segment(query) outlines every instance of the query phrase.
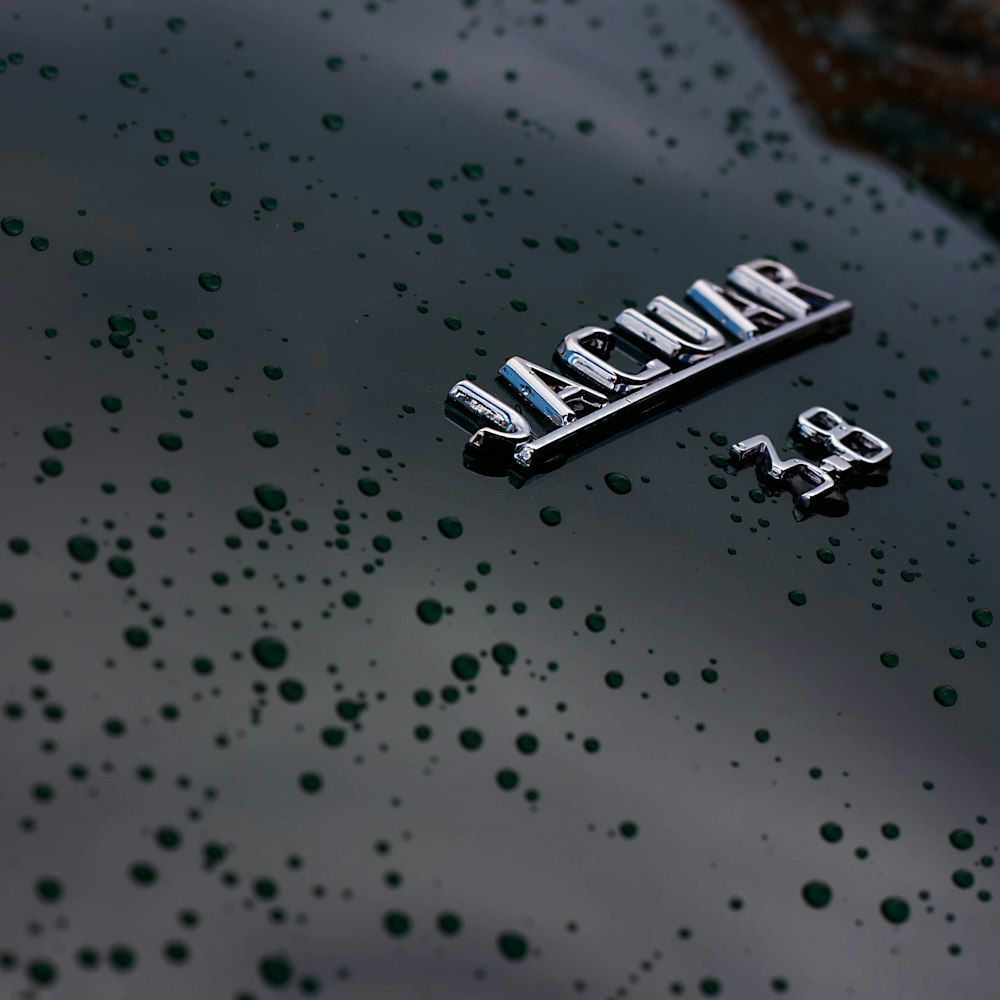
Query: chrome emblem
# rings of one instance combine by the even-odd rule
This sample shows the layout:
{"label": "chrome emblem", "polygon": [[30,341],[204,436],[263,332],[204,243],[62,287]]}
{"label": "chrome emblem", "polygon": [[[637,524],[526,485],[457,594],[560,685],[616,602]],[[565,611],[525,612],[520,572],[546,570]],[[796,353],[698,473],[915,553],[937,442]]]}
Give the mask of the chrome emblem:
{"label": "chrome emblem", "polygon": [[[643,310],[627,308],[616,317],[613,331],[590,325],[565,336],[555,351],[556,371],[519,357],[510,358],[499,371],[499,382],[515,400],[508,402],[469,380],[461,380],[447,393],[446,412],[453,421],[474,432],[465,445],[464,464],[478,472],[522,478],[559,466],[571,455],[653,415],[688,400],[714,386],[817,339],[831,339],[850,330],[853,304],[801,282],[791,267],[768,259],[757,259],[731,269],[725,286],[697,279],[685,292],[690,308],[662,295],[654,297]],[[616,350],[633,360],[638,371],[625,371],[611,359]]]}
{"label": "chrome emblem", "polygon": [[761,434],[731,445],[730,455],[732,465],[737,468],[753,464],[760,478],[795,494],[794,506],[801,513],[843,513],[848,504],[842,492],[850,485],[881,485],[885,480],[893,448],[866,430],[849,424],[838,414],[824,406],[814,406],[800,413],[793,429],[793,437],[801,444],[803,451],[810,450],[816,461],[798,457],[781,461],[770,438]]}

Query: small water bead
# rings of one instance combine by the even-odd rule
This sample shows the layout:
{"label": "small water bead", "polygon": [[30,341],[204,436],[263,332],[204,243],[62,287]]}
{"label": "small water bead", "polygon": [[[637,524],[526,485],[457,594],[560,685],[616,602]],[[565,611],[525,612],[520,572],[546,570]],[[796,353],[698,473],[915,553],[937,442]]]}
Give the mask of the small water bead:
{"label": "small water bead", "polygon": [[406,226],[412,228],[420,227],[423,223],[423,215],[419,211],[412,209],[400,209],[397,214],[401,222]]}
{"label": "small water bead", "polygon": [[64,427],[54,425],[43,429],[43,437],[47,444],[54,449],[61,450],[68,448],[72,443],[72,436],[69,430]]}
{"label": "small water bead", "polygon": [[332,113],[327,113],[322,116],[321,121],[324,128],[331,132],[339,132],[343,130],[345,123],[344,115]]}
{"label": "small water bead", "polygon": [[88,248],[78,248],[73,251],[73,258],[76,263],[81,266],[88,266],[92,264],[95,258],[92,250]]}
{"label": "small water bead", "polygon": [[287,504],[287,496],[285,492],[280,486],[269,483],[259,484],[254,489],[254,495],[260,506],[269,511],[276,512],[284,509]]}
{"label": "small water bead", "polygon": [[299,781],[299,785],[303,792],[307,794],[317,794],[322,790],[324,782],[322,776],[315,772],[303,772],[300,776]]}
{"label": "small water bead", "polygon": [[815,908],[824,908],[829,904],[832,898],[832,890],[828,884],[819,880],[815,880],[806,883],[802,889],[802,894],[803,898],[808,905]]}
{"label": "small water bead", "polygon": [[201,288],[208,292],[217,292],[222,286],[222,278],[220,273],[215,271],[203,271],[198,276],[198,283]]}
{"label": "small water bead", "polygon": [[964,869],[959,869],[952,873],[952,881],[955,886],[961,889],[967,889],[972,887],[975,881],[973,873]]}
{"label": "small water bead", "polygon": [[154,885],[159,880],[159,875],[157,869],[151,864],[144,862],[136,862],[129,867],[129,875],[133,882],[140,886],[147,887]]}
{"label": "small water bead", "polygon": [[61,900],[64,894],[64,886],[58,879],[51,877],[42,877],[35,882],[35,891],[36,895],[41,902],[51,904],[55,903]]}
{"label": "small water bead", "polygon": [[604,475],[604,480],[607,487],[614,493],[620,495],[624,495],[630,493],[632,489],[632,483],[628,476],[623,473],[616,472],[612,472]]}
{"label": "small water bead", "polygon": [[55,984],[59,977],[58,968],[54,963],[45,959],[33,959],[26,965],[25,971],[29,979],[38,986],[47,987]]}
{"label": "small water bead", "polygon": [[837,822],[830,821],[821,825],[820,830],[821,837],[828,843],[837,843],[843,838],[843,829]]}
{"label": "small water bead", "polygon": [[958,692],[952,685],[941,685],[933,688],[933,697],[936,702],[943,707],[949,708],[954,706],[957,702],[958,698]]}
{"label": "small water bead", "polygon": [[296,703],[302,700],[306,694],[306,686],[300,681],[293,678],[287,678],[278,684],[278,693],[284,700],[290,703]]}
{"label": "small water bead", "polygon": [[127,336],[135,332],[136,326],[136,322],[133,316],[126,314],[117,313],[109,316],[107,322],[109,329],[114,333],[123,334]]}
{"label": "small water bead", "polygon": [[261,447],[269,449],[275,447],[279,442],[278,434],[273,431],[264,429],[260,429],[253,432],[254,441]]}
{"label": "small water bead", "polygon": [[134,574],[134,563],[127,557],[120,555],[114,555],[108,561],[108,570],[115,576],[119,578],[127,578]]}
{"label": "small water bead", "polygon": [[508,960],[517,961],[523,960],[528,955],[529,947],[527,939],[522,935],[513,931],[505,931],[498,936],[497,945],[502,955]]}
{"label": "small water bead", "polygon": [[183,441],[180,435],[172,432],[163,432],[157,437],[158,442],[163,449],[169,452],[174,452],[180,450],[183,446]]}
{"label": "small water bead", "polygon": [[412,925],[412,921],[408,914],[401,911],[388,911],[383,918],[383,927],[390,936],[397,937],[401,937],[405,936],[410,932]]}
{"label": "small water bead", "polygon": [[519,775],[514,769],[505,768],[498,771],[496,775],[496,781],[500,788],[506,791],[511,791],[517,788],[520,781]]}
{"label": "small water bead", "polygon": [[483,737],[481,732],[473,728],[467,728],[460,731],[459,736],[459,742],[464,749],[472,751],[480,749],[483,743]]}
{"label": "small water bead", "polygon": [[880,658],[882,665],[888,668],[895,668],[900,662],[899,655],[892,651],[888,650],[881,653]]}
{"label": "small water bead", "polygon": [[438,529],[442,536],[448,539],[457,539],[463,534],[463,524],[459,518],[452,516],[446,516],[439,519],[437,523]]}
{"label": "small water bead", "polygon": [[504,642],[499,642],[493,646],[491,653],[495,661],[502,667],[508,667],[514,663],[517,657],[517,650],[512,644]]}
{"label": "small water bead", "polygon": [[427,598],[419,602],[416,607],[416,612],[419,620],[426,624],[435,624],[441,619],[443,612],[443,608],[440,602],[435,599]]}
{"label": "small water bead", "polygon": [[973,611],[971,616],[973,621],[977,626],[985,628],[993,624],[994,617],[991,610],[984,608],[978,608]]}
{"label": "small water bead", "polygon": [[210,193],[210,199],[215,206],[220,207],[228,207],[232,201],[232,196],[230,191],[222,189],[213,189]]}
{"label": "small water bead", "polygon": [[23,233],[24,227],[23,221],[20,217],[12,216],[5,216],[0,221],[0,229],[5,235],[13,237],[19,236]]}
{"label": "small water bead", "polygon": [[562,515],[560,510],[553,506],[545,506],[538,512],[542,523],[548,526],[558,526],[562,520]]}
{"label": "small water bead", "polygon": [[953,847],[959,850],[969,850],[974,844],[974,836],[969,830],[958,828],[949,833],[949,841]]}
{"label": "small water bead", "polygon": [[259,665],[267,669],[277,669],[283,666],[287,661],[288,651],[284,642],[274,636],[262,636],[252,643],[252,654]]}
{"label": "small water bead", "polygon": [[883,900],[880,906],[880,911],[883,917],[889,922],[895,924],[900,924],[905,922],[909,918],[910,912],[910,907],[907,901],[900,897],[896,896],[890,896]]}
{"label": "small water bead", "polygon": [[471,654],[463,653],[454,657],[451,663],[451,669],[453,674],[459,679],[468,682],[474,680],[478,674],[480,669],[480,665],[478,659]]}
{"label": "small water bead", "polygon": [[77,535],[70,538],[67,543],[67,547],[70,554],[75,560],[85,563],[93,560],[98,555],[98,544],[93,538],[83,535]]}
{"label": "small water bead", "polygon": [[788,601],[794,606],[799,607],[805,605],[807,602],[807,597],[805,593],[799,590],[793,590],[788,592]]}
{"label": "small water bead", "polygon": [[436,925],[441,934],[448,936],[454,936],[461,932],[463,924],[461,919],[457,914],[450,912],[444,912],[439,914],[436,920]]}
{"label": "small water bead", "polygon": [[255,529],[262,526],[264,519],[263,515],[257,508],[251,507],[243,507],[236,510],[236,517],[241,525],[249,529]]}
{"label": "small water bead", "polygon": [[265,955],[258,961],[257,969],[260,979],[268,986],[278,988],[288,985],[294,977],[294,968],[288,959],[280,955]]}

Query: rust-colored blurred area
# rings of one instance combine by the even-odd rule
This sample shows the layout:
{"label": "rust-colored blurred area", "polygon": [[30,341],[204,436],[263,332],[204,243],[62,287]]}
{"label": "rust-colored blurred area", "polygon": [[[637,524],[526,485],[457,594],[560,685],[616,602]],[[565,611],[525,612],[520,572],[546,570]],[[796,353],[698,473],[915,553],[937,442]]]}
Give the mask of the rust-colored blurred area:
{"label": "rust-colored blurred area", "polygon": [[858,147],[893,161],[917,181],[935,190],[1000,236],[1000,1],[962,0],[734,0],[754,26],[761,40],[780,60],[817,116],[819,126],[835,140]]}

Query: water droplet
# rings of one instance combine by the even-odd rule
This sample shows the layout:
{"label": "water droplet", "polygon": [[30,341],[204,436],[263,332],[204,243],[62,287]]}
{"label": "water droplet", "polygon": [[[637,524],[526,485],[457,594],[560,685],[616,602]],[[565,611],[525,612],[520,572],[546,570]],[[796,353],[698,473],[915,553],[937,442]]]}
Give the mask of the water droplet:
{"label": "water droplet", "polygon": [[408,227],[415,228],[421,226],[423,222],[423,216],[419,211],[411,209],[400,209],[398,212],[399,219]]}
{"label": "water droplet", "polygon": [[550,526],[556,526],[560,524],[562,519],[561,511],[557,508],[552,506],[546,506],[541,509],[539,513],[540,518],[545,525]]}
{"label": "water droplet", "polygon": [[394,910],[386,913],[383,918],[383,925],[386,931],[390,936],[397,937],[401,937],[405,936],[410,932],[412,925],[411,918],[405,912]]}
{"label": "water droplet", "polygon": [[829,885],[821,881],[815,880],[806,883],[802,889],[802,895],[806,903],[815,908],[824,908],[829,904],[832,898],[832,891]]}
{"label": "water droplet", "polygon": [[522,960],[527,956],[529,947],[527,939],[519,933],[511,931],[505,931],[499,935],[497,941],[498,947],[502,955],[509,960],[516,961]]}
{"label": "water droplet", "polygon": [[429,598],[420,601],[417,605],[416,612],[419,619],[426,624],[434,624],[438,622],[442,616],[443,612],[443,608],[439,601]]}
{"label": "water droplet", "polygon": [[276,669],[282,667],[287,660],[288,653],[286,645],[278,638],[271,636],[263,636],[254,641],[252,648],[253,655],[258,664],[268,669]]}
{"label": "water droplet", "polygon": [[264,509],[274,512],[282,510],[287,505],[287,495],[281,487],[274,484],[265,483],[254,487],[254,494],[257,501]]}
{"label": "water droplet", "polygon": [[628,476],[623,473],[611,472],[604,476],[605,483],[612,492],[619,495],[624,495],[630,493],[632,489],[632,483]]}
{"label": "water droplet", "polygon": [[459,679],[467,682],[475,679],[479,672],[480,668],[479,662],[477,658],[471,654],[463,653],[455,656],[452,661],[451,665],[451,669],[454,675]]}
{"label": "water droplet", "polygon": [[463,534],[463,526],[459,518],[452,516],[445,516],[438,520],[437,525],[440,532],[445,538],[452,539],[457,539]]}
{"label": "water droplet", "polygon": [[253,432],[253,438],[258,445],[264,448],[274,448],[279,442],[278,436],[275,432],[270,430],[261,429]]}
{"label": "water droplet", "polygon": [[958,697],[958,692],[952,685],[941,685],[934,688],[933,692],[933,696],[936,702],[943,707],[952,707],[957,703]]}
{"label": "water droplet", "polygon": [[972,833],[966,829],[958,828],[949,833],[949,840],[953,847],[959,850],[969,850],[974,844],[974,837]]}
{"label": "water droplet", "polygon": [[820,834],[823,839],[829,843],[837,843],[843,838],[843,830],[841,826],[835,822],[830,821],[821,825],[820,830]]}
{"label": "water droplet", "polygon": [[158,442],[164,450],[171,452],[177,451],[181,449],[183,445],[183,441],[180,435],[172,432],[164,432],[158,435]]}
{"label": "water droplet", "polygon": [[892,896],[883,900],[880,906],[880,911],[883,917],[889,922],[895,924],[900,924],[904,922],[909,918],[910,912],[910,907],[906,900],[900,897]]}
{"label": "water droplet", "polygon": [[44,429],[43,433],[43,437],[47,444],[51,447],[58,450],[62,450],[69,447],[72,443],[72,436],[69,430],[64,427],[56,426],[51,426]]}

